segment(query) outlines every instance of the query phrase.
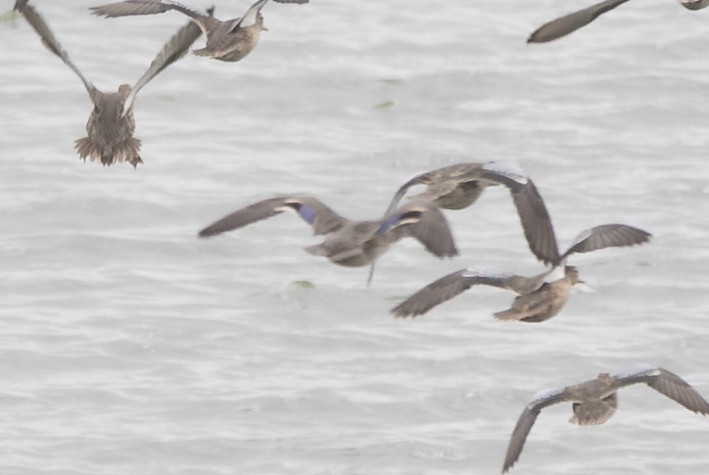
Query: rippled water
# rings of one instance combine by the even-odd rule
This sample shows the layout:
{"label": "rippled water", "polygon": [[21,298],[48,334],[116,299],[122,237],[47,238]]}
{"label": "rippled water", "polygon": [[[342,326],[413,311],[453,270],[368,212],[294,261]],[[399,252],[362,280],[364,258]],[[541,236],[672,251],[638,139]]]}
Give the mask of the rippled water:
{"label": "rippled water", "polygon": [[[709,211],[707,11],[687,12],[671,1],[632,2],[565,40],[542,46],[527,46],[524,39],[537,25],[572,8],[562,0],[520,2],[314,1],[305,6],[270,4],[263,10],[267,28],[256,51],[240,63],[228,64],[188,55],[142,90],[135,105],[137,136],[143,140],[144,165],[105,168],[79,161],[72,142],[82,136],[91,105],[78,78],[44,48],[23,19],[0,22],[0,250],[0,339],[0,471],[4,474],[409,474],[498,473],[516,417],[538,390],[573,383],[647,363],[672,369],[709,397],[709,277]],[[507,192],[491,188],[474,207],[449,214],[462,256],[438,261],[413,242],[401,242],[379,262],[373,286],[365,288],[366,270],[336,267],[301,250],[317,241],[300,221],[287,214],[214,239],[198,240],[196,230],[236,208],[281,193],[316,195],[346,217],[377,218],[397,186],[414,173],[460,161],[516,161],[534,177],[552,215],[562,248],[583,228],[622,221],[652,231],[653,241],[644,247],[603,251],[572,258],[585,279],[559,317],[538,325],[497,322],[489,315],[511,303],[512,296],[497,289],[477,288],[415,320],[394,320],[387,309],[426,283],[461,267],[474,266],[531,274],[541,269],[528,251]],[[543,411],[512,474],[688,474],[709,472],[709,421],[642,386],[623,391],[619,413],[602,427],[570,426],[568,405]],[[88,78],[105,90],[136,80],[183,18],[176,14],[105,21],[86,14],[89,1],[56,2],[34,0],[74,61]],[[218,17],[239,16],[249,3],[232,1],[217,5]]]}

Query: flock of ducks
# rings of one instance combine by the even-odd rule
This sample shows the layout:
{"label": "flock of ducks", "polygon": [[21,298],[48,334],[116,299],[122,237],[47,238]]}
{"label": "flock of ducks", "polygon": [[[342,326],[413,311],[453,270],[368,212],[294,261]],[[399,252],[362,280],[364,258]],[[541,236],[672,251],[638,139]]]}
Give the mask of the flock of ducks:
{"label": "flock of ducks", "polygon": [[[573,255],[607,248],[638,245],[649,241],[651,233],[625,224],[605,224],[584,230],[562,254],[559,250],[550,216],[535,184],[525,172],[512,165],[493,162],[472,162],[453,165],[415,175],[397,189],[384,213],[373,220],[355,221],[343,217],[316,198],[307,196],[280,196],[259,201],[231,213],[201,230],[198,235],[204,238],[235,230],[289,210],[310,225],[315,235],[327,236],[321,243],[304,249],[309,253],[325,257],[335,264],[351,267],[370,266],[370,282],[375,261],[395,243],[405,237],[415,237],[433,256],[454,257],[458,252],[449,224],[441,209],[458,210],[471,206],[488,186],[504,186],[509,190],[530,250],[538,260],[549,267],[537,275],[530,277],[501,272],[485,272],[473,269],[459,270],[426,285],[391,310],[396,317],[411,317],[423,314],[476,285],[488,285],[510,290],[517,294],[510,309],[494,313],[496,319],[526,322],[543,322],[557,315],[566,303],[575,284],[580,282],[578,270],[565,262]],[[139,153],[141,141],[133,136],[135,129],[132,107],[136,94],[161,71],[182,57],[203,33],[207,38],[205,47],[192,52],[197,55],[228,62],[240,61],[254,49],[264,28],[261,11],[269,0],[258,0],[239,18],[223,21],[214,18],[214,8],[202,11],[171,0],[128,0],[90,8],[95,15],[111,18],[132,15],[147,15],[175,11],[190,18],[164,45],[146,71],[133,86],[121,84],[116,92],[104,93],[87,80],[73,63],[37,10],[26,0],[16,0],[14,9],[22,14],[47,48],[64,62],[81,80],[94,106],[86,126],[87,136],[76,141],[75,147],[80,157],[108,165],[126,161],[135,167],[143,162]],[[666,369],[644,366],[617,375],[601,374],[595,379],[575,385],[540,393],[523,410],[512,433],[502,469],[504,474],[517,462],[532,426],[543,407],[571,401],[573,414],[570,422],[581,425],[603,424],[617,409],[617,390],[633,384],[644,383],[693,412],[709,416],[709,403],[683,379]],[[592,22],[599,16],[623,4],[629,0],[607,0],[548,22],[532,33],[527,42],[538,43],[559,39]],[[677,0],[687,9],[698,10],[709,6],[709,0]],[[425,189],[400,206],[401,201],[415,185]],[[310,0],[274,0],[274,2],[304,4]]]}

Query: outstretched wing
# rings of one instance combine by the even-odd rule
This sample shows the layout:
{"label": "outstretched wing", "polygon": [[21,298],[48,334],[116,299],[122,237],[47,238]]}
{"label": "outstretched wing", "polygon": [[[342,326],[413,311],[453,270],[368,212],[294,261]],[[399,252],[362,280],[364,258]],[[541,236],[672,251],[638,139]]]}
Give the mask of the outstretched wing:
{"label": "outstretched wing", "polygon": [[519,417],[510,439],[503,466],[502,472],[505,473],[516,463],[520,455],[528,435],[539,414],[542,409],[551,405],[571,400],[568,392],[565,387],[564,389],[554,389],[540,393],[535,397],[531,403],[527,405]]}
{"label": "outstretched wing", "polygon": [[625,386],[638,383],[645,383],[652,388],[690,410],[696,413],[705,415],[709,415],[709,403],[688,383],[677,375],[663,368],[642,367],[622,374],[616,375],[616,381],[615,386],[619,388]]}
{"label": "outstretched wing", "polygon": [[709,0],[678,0],[684,7],[690,10],[697,10],[705,8],[709,6]]}
{"label": "outstretched wing", "polygon": [[622,224],[608,224],[598,226],[582,231],[574,240],[569,248],[561,257],[562,261],[570,255],[574,253],[585,253],[609,247],[623,247],[641,244],[649,241],[651,234],[638,228]]}
{"label": "outstretched wing", "polygon": [[512,274],[499,274],[463,269],[445,276],[425,286],[395,307],[391,311],[396,317],[411,317],[424,314],[434,307],[457,296],[475,285],[487,285],[510,289],[509,281],[514,277],[523,278]]}
{"label": "outstretched wing", "polygon": [[[159,53],[151,63],[148,69],[135,84],[124,103],[123,114],[124,116],[131,107],[133,100],[139,91],[158,74],[168,66],[181,58],[186,54],[190,47],[201,35],[202,31],[196,23],[190,21],[176,32],[165,44]],[[211,14],[214,9],[210,9],[207,13]]]}
{"label": "outstretched wing", "polygon": [[376,235],[393,232],[402,227],[408,235],[417,239],[425,246],[427,250],[438,257],[451,257],[458,254],[448,221],[438,207],[431,202],[415,201],[401,207],[382,220]]}
{"label": "outstretched wing", "polygon": [[543,25],[532,33],[528,38],[527,43],[535,43],[548,42],[563,37],[592,22],[599,16],[619,6],[629,0],[607,0],[575,12],[562,16]]}
{"label": "outstretched wing", "polygon": [[116,17],[139,15],[146,15],[163,13],[172,10],[178,11],[193,18],[197,18],[206,15],[205,13],[178,2],[170,0],[126,0],[124,1],[116,2],[88,8],[94,15],[111,18]]}
{"label": "outstretched wing", "polygon": [[291,211],[296,213],[306,222],[311,225],[316,235],[332,233],[339,228],[347,221],[317,199],[310,197],[277,197],[258,202],[236,211],[220,219],[199,232],[199,237],[208,237],[244,227],[255,222],[263,220],[286,211]]}
{"label": "outstretched wing", "polygon": [[481,178],[506,186],[510,191],[530,249],[535,256],[542,262],[555,265],[560,262],[560,258],[556,239],[551,219],[545,204],[534,183],[522,170],[509,164],[490,162],[483,165],[481,172]]}
{"label": "outstretched wing", "polygon": [[37,33],[40,37],[42,42],[48,49],[62,60],[80,79],[91,96],[95,89],[93,85],[83,76],[79,70],[73,63],[52,32],[44,19],[34,7],[28,3],[28,0],[17,0],[15,4],[14,9],[22,14],[30,25]]}

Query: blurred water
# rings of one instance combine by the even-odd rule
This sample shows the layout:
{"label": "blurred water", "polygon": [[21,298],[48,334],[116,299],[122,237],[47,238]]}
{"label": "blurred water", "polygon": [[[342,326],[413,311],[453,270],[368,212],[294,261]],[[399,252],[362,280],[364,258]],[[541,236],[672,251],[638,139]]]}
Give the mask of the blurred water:
{"label": "blurred water", "polygon": [[[44,48],[24,20],[0,22],[0,208],[1,315],[0,470],[3,474],[409,474],[498,473],[518,414],[538,390],[583,381],[602,371],[618,372],[643,362],[668,367],[709,397],[708,253],[709,165],[706,40],[708,12],[687,12],[674,2],[630,3],[561,42],[529,47],[524,39],[536,26],[572,8],[561,0],[539,0],[521,10],[519,2],[350,2],[315,0],[305,6],[270,4],[263,10],[267,28],[256,51],[240,63],[228,64],[188,55],[141,90],[134,108],[145,165],[105,167],[79,161],[72,142],[82,136],[91,105],[78,78]],[[392,319],[387,309],[423,285],[453,270],[472,265],[532,275],[541,269],[527,250],[511,200],[503,189],[490,189],[473,208],[448,214],[462,254],[455,260],[436,261],[415,242],[402,241],[379,262],[373,287],[365,288],[366,269],[339,268],[300,250],[317,241],[297,218],[284,215],[209,241],[196,239],[198,229],[236,208],[281,193],[316,195],[346,217],[377,218],[398,185],[415,173],[461,161],[516,161],[532,175],[548,204],[562,248],[584,227],[620,221],[652,231],[653,243],[634,249],[608,250],[572,258],[588,285],[578,287],[561,316],[539,325],[505,324],[489,317],[509,304],[513,296],[495,289],[477,288],[414,321]],[[568,425],[569,406],[547,409],[534,426],[514,474],[684,474],[709,472],[709,422],[647,388],[634,387],[621,394],[621,411],[604,426],[589,429]],[[107,21],[87,15],[88,1],[34,1],[75,63],[98,87],[107,90],[138,79],[166,38],[185,20],[178,13]],[[231,1],[216,6],[220,18],[239,16],[249,3]]]}

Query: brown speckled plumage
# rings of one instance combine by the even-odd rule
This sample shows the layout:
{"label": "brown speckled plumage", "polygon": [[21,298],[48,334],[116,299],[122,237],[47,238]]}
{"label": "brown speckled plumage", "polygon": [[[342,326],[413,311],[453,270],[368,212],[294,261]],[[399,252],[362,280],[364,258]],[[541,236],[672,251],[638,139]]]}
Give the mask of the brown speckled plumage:
{"label": "brown speckled plumage", "polygon": [[99,161],[105,166],[126,161],[135,167],[142,162],[139,152],[141,144],[140,140],[134,137],[135,125],[132,109],[132,103],[138,91],[162,70],[184,55],[191,45],[201,34],[200,29],[191,22],[180,29],[163,47],[144,74],[133,87],[127,84],[120,85],[116,93],[103,93],[85,78],[71,60],[51,31],[43,18],[27,0],[17,0],[14,9],[22,13],[32,28],[37,32],[45,46],[65,63],[82,81],[94,106],[86,126],[87,136],[76,141],[75,147],[80,157],[85,160]]}

